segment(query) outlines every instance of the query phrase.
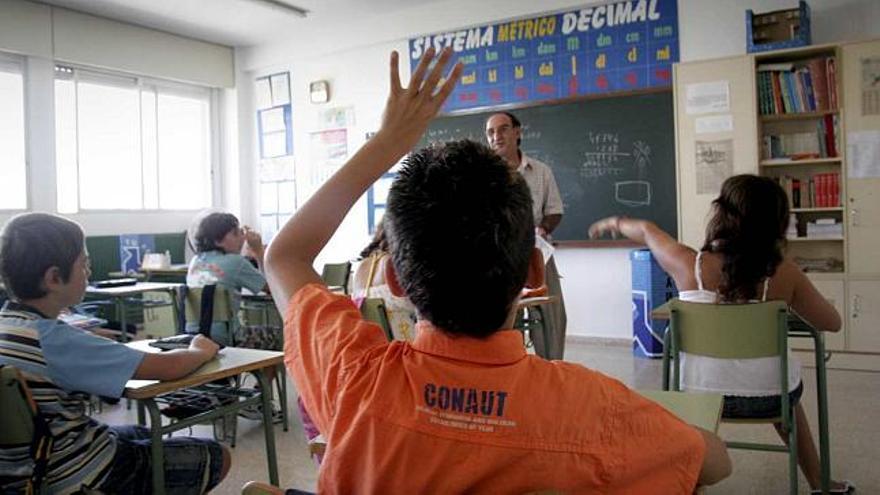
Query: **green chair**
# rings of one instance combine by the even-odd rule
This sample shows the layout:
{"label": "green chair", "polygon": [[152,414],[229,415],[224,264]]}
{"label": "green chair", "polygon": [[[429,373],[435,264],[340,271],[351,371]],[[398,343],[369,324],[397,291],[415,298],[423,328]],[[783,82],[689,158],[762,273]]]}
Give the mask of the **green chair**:
{"label": "green chair", "polygon": [[34,458],[33,471],[25,489],[25,493],[46,493],[45,477],[52,448],[53,441],[47,424],[36,406],[26,382],[15,367],[7,365],[0,365],[0,415],[0,444],[5,448],[30,447]]}
{"label": "green chair", "polygon": [[[233,312],[230,293],[224,286],[214,285],[196,288],[188,287],[185,293],[185,319],[187,324],[199,324],[203,318],[208,318],[207,323],[209,328],[214,323],[226,323],[226,345],[234,346],[234,337],[232,329],[232,322],[238,316]],[[206,299],[208,291],[213,291],[212,308],[209,319],[207,314],[203,315],[203,304],[207,303]]]}
{"label": "green chair", "polygon": [[[211,285],[199,288],[185,288],[185,314],[187,323],[197,323],[200,327],[205,325],[209,328],[214,323],[225,323],[227,331],[226,338],[226,345],[235,346],[233,327],[232,323],[238,316],[233,310],[230,291],[219,285]],[[288,430],[286,382],[286,372],[283,365],[279,365],[276,386],[282,410],[284,432]],[[233,447],[235,446],[236,424],[234,418],[224,418],[222,427],[223,433],[220,437],[228,439]],[[202,306],[209,302],[205,299],[212,294],[211,308]],[[219,428],[215,422],[215,432]],[[228,428],[226,422],[232,422]]]}
{"label": "green chair", "polygon": [[[788,391],[788,368],[787,305],[782,301],[745,304],[711,304],[686,302],[677,299],[670,301],[670,325],[665,338],[663,361],[664,377],[664,390],[670,390],[669,373],[671,357],[672,363],[672,390],[680,391],[680,352],[707,357],[726,359],[746,359],[772,357],[780,357],[780,377],[781,390]],[[722,422],[757,424],[781,424],[784,431],[788,432],[788,446],[748,442],[726,441],[728,448],[765,451],[784,452],[789,453],[789,470],[790,492],[796,495],[798,487],[797,435],[794,411],[787,400],[781,400],[780,415],[772,418],[750,419],[722,418]]]}
{"label": "green chair", "polygon": [[380,298],[367,298],[363,300],[360,308],[362,316],[367,320],[377,323],[383,330],[389,341],[394,339],[385,306],[384,300]]}
{"label": "green chair", "polygon": [[334,292],[341,292],[348,295],[348,283],[351,271],[351,263],[347,262],[334,264],[324,264],[321,277],[330,290]]}

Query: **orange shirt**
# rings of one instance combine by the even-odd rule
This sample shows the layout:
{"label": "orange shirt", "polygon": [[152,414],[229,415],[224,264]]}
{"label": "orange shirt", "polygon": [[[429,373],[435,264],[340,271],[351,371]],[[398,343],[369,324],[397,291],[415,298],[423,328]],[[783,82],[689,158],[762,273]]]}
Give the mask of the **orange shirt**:
{"label": "orange shirt", "polygon": [[349,298],[331,293],[319,284],[308,285],[293,295],[285,321],[285,363],[314,422],[328,440],[328,452],[320,469],[318,488],[320,493],[522,493],[542,489],[556,489],[568,493],[684,494],[693,492],[706,450],[701,435],[656,404],[629,390],[620,382],[576,364],[546,360],[526,354],[519,331],[502,330],[485,339],[453,337],[422,322],[415,342],[388,342],[379,326],[365,321]]}

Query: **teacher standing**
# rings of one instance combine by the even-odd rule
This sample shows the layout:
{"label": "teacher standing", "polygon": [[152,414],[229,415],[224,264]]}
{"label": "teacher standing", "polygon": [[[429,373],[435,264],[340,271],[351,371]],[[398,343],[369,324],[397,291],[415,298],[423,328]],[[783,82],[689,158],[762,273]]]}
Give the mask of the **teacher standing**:
{"label": "teacher standing", "polygon": [[[533,201],[533,211],[537,234],[549,241],[553,231],[560,223],[564,212],[560,194],[552,171],[549,166],[524,154],[520,149],[522,137],[522,124],[512,113],[500,112],[490,116],[486,123],[486,137],[491,148],[506,161],[509,166],[521,174],[527,182]],[[555,258],[551,257],[545,266],[548,294],[556,297],[558,302],[546,306],[544,326],[546,330],[547,342],[534,340],[536,353],[551,359],[563,359],[567,319]]]}

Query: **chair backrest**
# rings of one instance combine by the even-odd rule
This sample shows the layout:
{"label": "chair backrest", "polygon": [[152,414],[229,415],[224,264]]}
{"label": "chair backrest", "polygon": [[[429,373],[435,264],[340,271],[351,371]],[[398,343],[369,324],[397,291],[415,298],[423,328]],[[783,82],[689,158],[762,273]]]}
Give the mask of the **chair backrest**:
{"label": "chair backrest", "polygon": [[29,395],[27,387],[16,367],[5,365],[0,368],[0,410],[0,444],[7,445],[23,444],[30,445],[34,432],[34,418],[36,407]]}
{"label": "chair backrest", "polygon": [[330,290],[336,291],[340,290],[344,293],[348,294],[348,282],[351,270],[351,262],[343,262],[345,263],[327,264],[323,266],[321,277]]}
{"label": "chair backrest", "polygon": [[[233,312],[231,301],[231,295],[228,289],[222,286],[218,285],[214,289],[212,321],[215,323],[232,321],[236,316]],[[207,288],[194,288],[190,287],[186,289],[185,304],[185,308],[186,322],[198,323],[200,320],[203,293]]]}
{"label": "chair backrest", "polygon": [[670,302],[671,326],[674,340],[673,344],[678,350],[692,354],[725,359],[743,359],[779,356],[787,350],[787,304],[782,301],[771,301],[759,303],[735,304],[711,304],[687,302],[676,299]]}
{"label": "chair backrest", "polygon": [[361,305],[361,314],[365,319],[378,324],[383,330],[389,341],[394,339],[387,313],[384,300],[380,298],[365,298]]}
{"label": "chair backrest", "polygon": [[47,423],[40,413],[24,379],[15,367],[7,365],[0,365],[0,444],[6,447],[15,447],[28,446],[34,463],[33,470],[25,488],[25,493],[37,495],[46,491],[44,485],[48,468],[49,459],[53,448],[53,439]]}

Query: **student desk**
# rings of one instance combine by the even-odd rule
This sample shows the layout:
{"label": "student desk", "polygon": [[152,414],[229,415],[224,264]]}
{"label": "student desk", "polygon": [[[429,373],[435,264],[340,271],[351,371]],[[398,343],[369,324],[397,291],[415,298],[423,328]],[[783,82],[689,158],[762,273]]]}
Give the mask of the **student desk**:
{"label": "student desk", "polygon": [[[145,406],[150,417],[150,426],[152,438],[152,448],[153,483],[154,493],[165,494],[164,475],[164,455],[162,443],[163,435],[232,414],[247,406],[261,404],[262,408],[269,476],[270,482],[274,485],[279,485],[271,401],[271,389],[265,371],[283,364],[283,352],[228,347],[221,350],[216,357],[191,374],[178,380],[163,382],[152,380],[130,380],[126,385],[123,396],[138,401]],[[235,376],[246,372],[255,372],[260,385],[260,391],[270,391],[270,393],[258,393],[254,396],[206,411],[167,425],[162,425],[160,411],[155,400],[157,396],[189,387],[205,384],[220,379]],[[127,344],[131,347],[144,352],[162,352],[157,349],[149,346],[149,341],[138,341]],[[143,425],[143,418],[139,417],[139,422]]]}
{"label": "student desk", "polygon": [[650,390],[637,390],[639,394],[659,404],[683,421],[712,432],[717,432],[723,407],[723,395],[711,393],[689,393],[672,391]]}
{"label": "student desk", "polygon": [[[813,340],[816,372],[819,433],[819,452],[823,487],[830,479],[830,445],[828,420],[827,393],[826,362],[830,354],[826,356],[823,333],[810,325],[794,313],[789,312],[788,319],[788,338],[809,338]],[[654,319],[666,320],[670,318],[669,301],[653,309],[650,316]]]}
{"label": "student desk", "polygon": [[[274,311],[277,315],[277,309],[275,308],[274,301],[271,295],[265,292],[254,293],[244,287],[241,292],[242,303],[241,310],[244,311],[255,310],[260,312],[262,325],[266,326],[270,325],[270,314]],[[278,315],[279,324],[281,320],[280,315]]]}
{"label": "student desk", "polygon": [[523,332],[528,330],[531,343],[534,345],[536,354],[546,359],[546,349],[548,338],[544,321],[544,316],[543,307],[548,304],[555,303],[558,301],[558,296],[551,295],[549,296],[543,296],[524,298],[519,299],[517,303],[517,315],[524,314],[523,318],[517,317],[514,326]]}
{"label": "student desk", "polygon": [[[171,304],[174,310],[174,322],[179,321],[178,291],[182,284],[172,283],[139,282],[133,285],[105,288],[88,287],[86,290],[87,295],[95,297],[108,298],[112,300],[120,319],[121,332],[120,333],[120,341],[125,342],[128,338],[126,329],[127,323],[127,316],[125,310],[126,301],[130,301],[130,297],[148,292],[164,292],[170,295],[172,300]],[[137,303],[143,306],[163,306],[169,303],[163,303],[153,304],[138,300]]]}
{"label": "student desk", "polygon": [[143,274],[146,282],[154,279],[161,282],[185,282],[188,271],[188,265],[184,263],[185,264],[173,264],[166,268],[159,268],[151,269],[142,267],[138,269],[138,272]]}

